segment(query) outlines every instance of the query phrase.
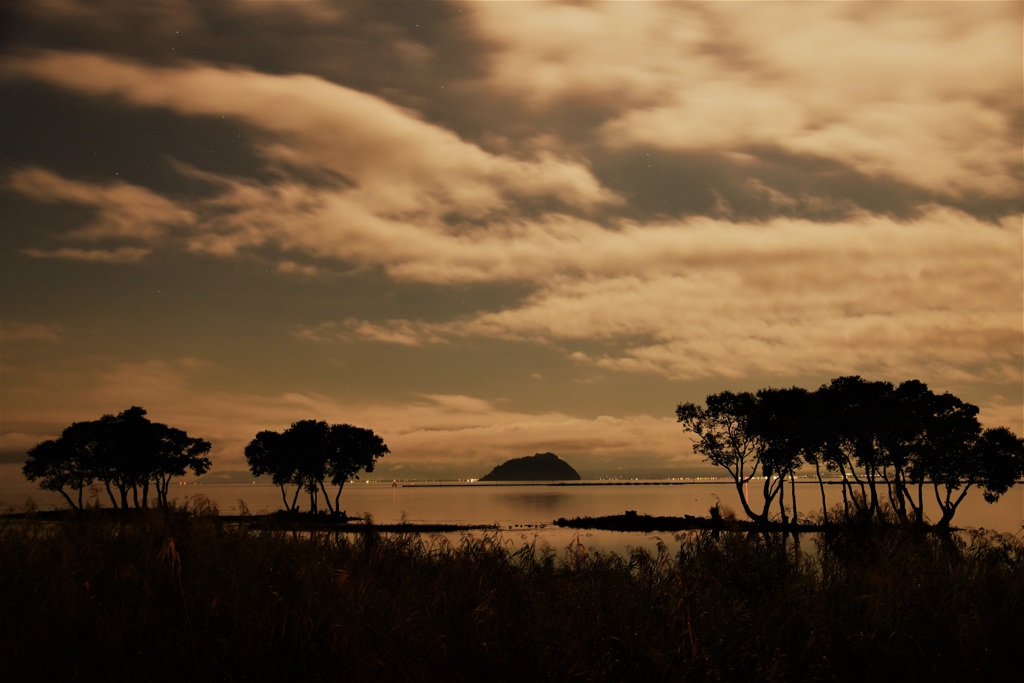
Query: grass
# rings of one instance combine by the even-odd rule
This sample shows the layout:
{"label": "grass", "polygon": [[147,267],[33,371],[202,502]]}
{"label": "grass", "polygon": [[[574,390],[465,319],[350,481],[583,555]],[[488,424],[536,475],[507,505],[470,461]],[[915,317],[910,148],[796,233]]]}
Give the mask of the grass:
{"label": "grass", "polygon": [[466,533],[458,543],[414,533],[382,533],[370,524],[359,534],[325,531],[247,530],[207,510],[125,515],[84,514],[55,524],[31,518],[0,521],[0,681],[340,680],[345,681],[523,680],[668,681],[1015,680],[1019,649],[1024,639],[1024,543],[1011,536],[977,534],[969,540],[888,527],[843,527],[800,549],[782,535],[700,531],[682,533],[656,552],[593,553],[576,544],[557,552],[530,545],[513,550],[498,533]]}

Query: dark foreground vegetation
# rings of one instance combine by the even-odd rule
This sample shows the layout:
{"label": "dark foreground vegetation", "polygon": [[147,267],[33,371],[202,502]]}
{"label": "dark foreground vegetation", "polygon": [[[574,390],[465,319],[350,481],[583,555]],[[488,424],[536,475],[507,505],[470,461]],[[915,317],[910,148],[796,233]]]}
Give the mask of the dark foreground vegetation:
{"label": "dark foreground vegetation", "polygon": [[336,680],[341,681],[530,680],[744,681],[913,680],[1015,680],[1024,633],[1024,543],[1012,536],[927,534],[899,526],[836,526],[797,547],[779,534],[695,531],[668,538],[658,552],[634,551],[626,556],[589,552],[580,545],[554,549],[511,543],[496,533],[465,534],[459,543],[416,533],[383,533],[368,523],[358,533],[256,529],[219,518],[214,509],[85,512],[56,523],[9,516],[0,522],[0,681]]}

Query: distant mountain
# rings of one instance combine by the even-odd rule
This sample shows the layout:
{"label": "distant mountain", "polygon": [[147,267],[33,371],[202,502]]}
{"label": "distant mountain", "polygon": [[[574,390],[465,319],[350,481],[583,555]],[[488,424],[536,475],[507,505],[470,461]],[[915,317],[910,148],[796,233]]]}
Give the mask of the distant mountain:
{"label": "distant mountain", "polygon": [[480,479],[480,481],[549,481],[580,480],[581,478],[574,468],[554,454],[549,452],[540,453],[530,456],[511,459],[496,467],[489,473]]}

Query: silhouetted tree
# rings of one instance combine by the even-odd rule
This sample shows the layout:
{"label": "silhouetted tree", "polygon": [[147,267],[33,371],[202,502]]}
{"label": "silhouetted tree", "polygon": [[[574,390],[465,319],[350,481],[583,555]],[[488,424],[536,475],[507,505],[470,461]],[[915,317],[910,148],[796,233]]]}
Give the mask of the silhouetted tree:
{"label": "silhouetted tree", "polygon": [[929,425],[936,419],[935,411],[939,408],[939,399],[925,384],[917,380],[909,380],[900,384],[890,396],[884,411],[883,424],[879,431],[879,444],[885,454],[885,475],[891,507],[900,521],[906,522],[912,517],[918,524],[924,521],[923,487],[926,479],[924,469],[931,447],[928,440]]}
{"label": "silhouetted tree", "polygon": [[796,522],[797,508],[795,489],[795,473],[804,464],[804,453],[811,448],[806,427],[810,398],[807,390],[797,387],[784,389],[769,388],[758,390],[748,429],[759,441],[761,454],[762,472],[767,478],[777,478],[780,517],[784,524],[788,521],[784,501],[784,486],[788,477],[790,484],[792,518]]}
{"label": "silhouetted tree", "polygon": [[[280,487],[285,508],[290,511],[297,510],[298,493],[304,489],[309,496],[311,512],[318,512],[318,500],[321,493],[329,511],[336,515],[342,489],[347,480],[356,476],[357,471],[372,472],[377,459],[390,452],[381,438],[370,430],[343,424],[330,425],[324,421],[304,420],[293,423],[285,432],[262,431],[245,448],[245,456],[253,474],[257,476],[270,475],[274,483]],[[333,503],[326,489],[325,480],[338,487]],[[290,485],[297,487],[289,503],[286,489]]]}
{"label": "silhouetted tree", "polygon": [[173,478],[185,475],[188,469],[198,476],[204,474],[210,469],[211,462],[207,456],[211,448],[210,442],[197,438],[189,437],[185,431],[154,422],[152,438],[154,442],[152,450],[146,452],[151,454],[149,466],[149,477],[154,483],[157,492],[158,504],[163,507],[168,506],[169,487]]}
{"label": "silhouetted tree", "polygon": [[[209,442],[189,437],[185,432],[147,419],[145,409],[133,407],[117,415],[105,415],[97,420],[74,423],[63,431],[58,439],[40,443],[30,450],[23,471],[29,480],[42,479],[41,488],[60,492],[73,508],[82,508],[82,488],[96,481],[102,482],[113,507],[129,507],[129,491],[135,507],[147,507],[150,482],[155,485],[158,505],[167,506],[170,480],[191,470],[197,475],[205,474],[212,464],[206,455],[211,447]],[[77,503],[64,492],[65,486],[77,491]]]}
{"label": "silhouetted tree", "polygon": [[255,476],[269,475],[275,485],[279,486],[286,511],[293,511],[297,509],[297,500],[302,487],[297,485],[290,502],[287,495],[286,485],[292,484],[294,470],[293,460],[286,451],[285,437],[281,433],[267,430],[259,432],[256,436],[246,447],[244,453],[251,472]]}
{"label": "silhouetted tree", "polygon": [[[83,508],[83,489],[93,482],[92,469],[88,461],[89,453],[79,448],[71,439],[63,435],[60,439],[43,441],[29,449],[27,461],[23,467],[24,476],[30,481],[39,481],[40,489],[59,492],[73,509]],[[72,498],[69,492],[77,493],[76,498]]]}
{"label": "silhouetted tree", "polygon": [[829,428],[825,435],[829,439],[827,452],[841,476],[843,484],[844,504],[848,512],[850,504],[859,513],[869,516],[877,514],[880,502],[877,488],[883,480],[884,457],[879,446],[879,431],[893,391],[893,386],[887,382],[869,382],[858,376],[847,376],[834,379],[830,384],[818,390],[818,397],[824,409],[823,416]]}
{"label": "silhouetted tree", "polygon": [[937,502],[943,515],[936,525],[949,527],[958,507],[972,487],[982,488],[984,499],[990,503],[995,502],[1024,475],[1024,441],[1004,427],[984,430],[980,433],[965,430],[962,434],[951,434],[947,448],[936,452],[934,458],[926,465],[926,471],[932,481]]}
{"label": "silhouetted tree", "polygon": [[[752,429],[752,422],[758,399],[749,392],[737,393],[725,391],[707,396],[704,407],[691,403],[677,405],[677,421],[681,423],[684,429],[697,437],[692,449],[710,463],[724,468],[734,481],[744,512],[755,521],[768,521],[769,507],[778,488],[770,476],[764,476],[762,460],[762,443]],[[760,474],[764,479],[764,506],[758,513],[752,509],[746,491],[747,484]]]}
{"label": "silhouetted tree", "polygon": [[804,391],[802,420],[791,428],[799,433],[803,448],[802,455],[804,462],[813,467],[818,485],[823,522],[827,525],[830,521],[825,490],[827,473],[836,471],[837,465],[830,443],[828,427],[825,421],[825,412],[815,393]]}
{"label": "silhouetted tree", "polygon": [[[131,492],[135,508],[148,506],[148,466],[152,448],[152,423],[145,417],[146,411],[139,407],[132,407],[116,415],[105,415],[96,421],[89,423],[98,456],[96,460],[97,465],[102,468],[98,475],[105,483],[113,485],[119,495],[120,507],[125,508],[129,506],[128,496]],[[139,488],[143,489],[143,498],[139,500]]]}
{"label": "silhouetted tree", "polygon": [[[329,436],[331,443],[333,457],[328,459],[327,473],[330,477],[331,484],[337,487],[334,498],[334,505],[331,511],[337,515],[339,502],[343,487],[349,479],[358,479],[358,471],[373,472],[376,460],[390,452],[382,438],[371,430],[346,424],[332,425]],[[325,499],[331,507],[326,491],[324,491]]]}
{"label": "silhouetted tree", "polygon": [[[841,480],[845,514],[882,520],[887,505],[900,521],[925,521],[924,489],[931,485],[941,513],[939,526],[948,526],[971,487],[982,489],[986,500],[993,503],[1024,474],[1024,441],[1005,428],[981,430],[977,407],[949,394],[935,394],[923,383],[913,379],[899,385],[849,376],[836,378],[812,393],[799,388],[759,390],[756,394],[725,392],[708,396],[705,408],[691,403],[678,405],[676,415],[686,430],[697,437],[693,450],[710,462],[726,469],[736,484],[745,513],[756,521],[767,521],[771,502],[778,496],[780,518],[787,522],[784,492],[786,479],[790,482],[792,515],[796,519],[795,473],[804,463],[813,465],[819,484],[823,512],[827,518],[823,471],[837,473]],[[762,478],[765,507],[759,512],[752,510],[745,492],[748,483]]]}

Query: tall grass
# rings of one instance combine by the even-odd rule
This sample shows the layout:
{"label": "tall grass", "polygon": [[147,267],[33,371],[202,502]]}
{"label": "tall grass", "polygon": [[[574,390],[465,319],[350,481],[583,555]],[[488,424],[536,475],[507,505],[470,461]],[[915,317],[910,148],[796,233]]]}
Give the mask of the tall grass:
{"label": "tall grass", "polygon": [[86,514],[58,523],[0,521],[0,681],[340,680],[347,681],[523,680],[752,681],[837,680],[1014,680],[1024,632],[1024,544],[1011,536],[979,535],[967,540],[889,528],[841,528],[800,550],[781,536],[732,532],[683,534],[653,552],[638,549],[624,555],[589,552],[578,543],[557,551],[526,544],[513,549],[499,534],[466,535],[458,542],[415,534],[381,534],[368,525],[362,533],[253,531],[227,524],[208,509],[206,514],[152,511],[126,517]]}

